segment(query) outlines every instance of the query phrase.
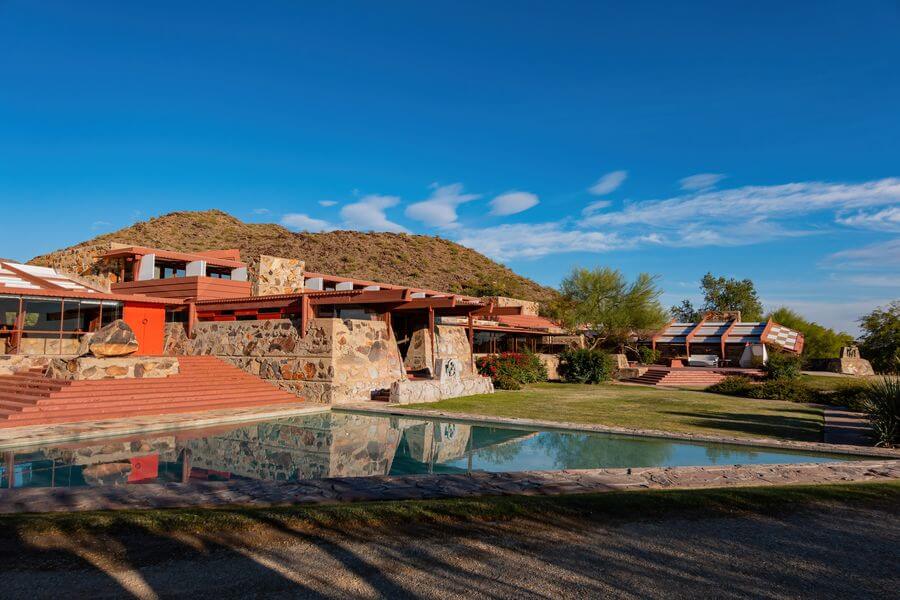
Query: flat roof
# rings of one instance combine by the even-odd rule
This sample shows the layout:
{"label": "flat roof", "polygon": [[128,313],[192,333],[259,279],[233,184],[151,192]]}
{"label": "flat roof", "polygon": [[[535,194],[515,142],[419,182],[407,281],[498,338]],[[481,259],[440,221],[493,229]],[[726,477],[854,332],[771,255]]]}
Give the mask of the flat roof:
{"label": "flat roof", "polygon": [[7,261],[0,261],[0,292],[11,288],[31,290],[75,291],[89,293],[101,293],[100,291],[72,277],[59,272],[52,268],[18,263]]}
{"label": "flat roof", "polygon": [[214,250],[195,253],[186,253],[140,246],[128,246],[115,248],[101,254],[101,258],[115,258],[119,257],[153,255],[160,259],[190,262],[202,260],[209,265],[232,268],[247,267],[246,263],[239,260],[235,260],[221,256],[231,254],[237,250]]}

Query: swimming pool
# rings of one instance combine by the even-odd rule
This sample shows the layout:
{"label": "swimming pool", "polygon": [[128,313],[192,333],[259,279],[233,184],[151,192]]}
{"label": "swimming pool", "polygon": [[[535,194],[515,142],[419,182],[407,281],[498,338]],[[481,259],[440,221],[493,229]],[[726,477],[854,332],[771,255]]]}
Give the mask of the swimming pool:
{"label": "swimming pool", "polygon": [[96,440],[10,451],[0,470],[1,488],[101,486],[173,482],[254,480],[287,481],[333,477],[357,477],[435,473],[500,472],[628,467],[651,467],[826,462],[857,459],[862,457],[782,450],[759,447],[575,431],[516,428],[489,424],[332,411],[271,421],[198,430],[181,430],[124,438]]}

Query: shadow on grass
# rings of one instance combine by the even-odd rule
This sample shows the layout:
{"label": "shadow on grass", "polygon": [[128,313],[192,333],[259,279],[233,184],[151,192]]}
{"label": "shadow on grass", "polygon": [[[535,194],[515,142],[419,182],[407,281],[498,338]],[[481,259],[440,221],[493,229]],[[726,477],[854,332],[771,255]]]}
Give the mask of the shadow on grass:
{"label": "shadow on grass", "polygon": [[[677,411],[666,411],[665,414],[681,417],[689,417],[687,424],[696,427],[714,430],[738,432],[758,436],[804,441],[821,441],[823,437],[823,428],[821,422],[807,418],[753,413],[716,412],[710,411],[697,412]],[[781,409],[787,413],[816,414],[815,410],[801,410]]]}

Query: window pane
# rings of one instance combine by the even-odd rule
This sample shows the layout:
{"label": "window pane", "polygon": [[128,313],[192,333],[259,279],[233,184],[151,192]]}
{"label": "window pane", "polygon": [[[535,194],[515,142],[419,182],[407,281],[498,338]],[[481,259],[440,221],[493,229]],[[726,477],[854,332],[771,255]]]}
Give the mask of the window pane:
{"label": "window pane", "polygon": [[14,327],[19,308],[19,298],[3,297],[0,300],[0,328],[4,327],[4,326],[10,329]]}
{"label": "window pane", "polygon": [[80,302],[77,300],[67,300],[64,300],[63,308],[62,325],[63,331],[72,332],[77,331],[79,326],[79,322]]}
{"label": "window pane", "polygon": [[101,307],[99,302],[95,301],[81,301],[80,316],[79,330],[86,332],[93,332],[100,328],[100,317]]}
{"label": "window pane", "polygon": [[24,330],[29,331],[60,331],[61,327],[62,307],[62,300],[41,300],[25,299],[25,321]]}

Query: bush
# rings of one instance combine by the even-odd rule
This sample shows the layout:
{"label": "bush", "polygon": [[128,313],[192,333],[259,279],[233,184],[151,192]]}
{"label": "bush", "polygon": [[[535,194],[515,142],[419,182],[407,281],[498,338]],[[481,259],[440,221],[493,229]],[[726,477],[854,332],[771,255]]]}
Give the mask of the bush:
{"label": "bush", "polygon": [[522,388],[522,384],[506,374],[502,374],[492,379],[495,389],[504,390],[519,390]]}
{"label": "bush", "polygon": [[771,351],[768,356],[768,360],[764,368],[767,379],[774,380],[794,380],[799,378],[802,373],[802,358],[798,355],[777,351]]}
{"label": "bush", "polygon": [[614,372],[616,363],[612,356],[600,350],[578,349],[571,349],[560,354],[559,373],[563,379],[570,382],[594,384],[610,380]]}
{"label": "bush", "polygon": [[[504,353],[497,355],[491,355],[478,358],[476,364],[479,374],[490,377],[498,389],[520,389],[522,384],[534,383],[547,380],[547,371],[545,366],[538,356],[532,353]],[[517,387],[511,387],[514,383]]]}
{"label": "bush", "polygon": [[656,364],[660,360],[661,352],[648,346],[642,346],[638,348],[638,353],[640,358],[640,362],[645,365],[649,365]]}
{"label": "bush", "polygon": [[814,400],[814,394],[807,386],[797,379],[780,378],[768,380],[760,384],[751,386],[747,393],[747,397],[759,399],[782,400],[796,402],[809,402]]}
{"label": "bush", "polygon": [[738,396],[744,396],[748,394],[750,390],[755,384],[748,377],[737,375],[739,376],[728,376],[718,383],[707,387],[705,391],[713,393]]}
{"label": "bush", "polygon": [[900,377],[892,376],[886,376],[878,380],[873,381],[868,385],[863,397],[862,408],[869,418],[876,436],[879,445],[894,446],[900,444]]}

